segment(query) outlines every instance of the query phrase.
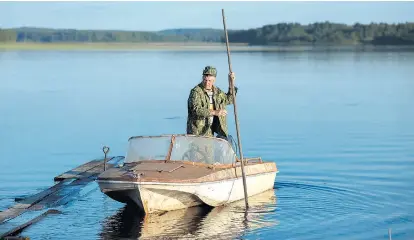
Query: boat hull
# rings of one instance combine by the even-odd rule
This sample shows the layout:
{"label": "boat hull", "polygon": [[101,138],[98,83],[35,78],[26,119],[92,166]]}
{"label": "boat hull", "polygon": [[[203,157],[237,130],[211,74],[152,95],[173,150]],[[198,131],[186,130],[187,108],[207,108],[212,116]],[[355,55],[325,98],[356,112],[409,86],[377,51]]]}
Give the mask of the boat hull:
{"label": "boat hull", "polygon": [[[196,183],[153,182],[142,182],[107,180],[98,180],[101,191],[108,196],[117,201],[129,204],[133,203],[147,214],[181,209],[205,204],[214,207],[220,206],[240,200],[244,198],[243,178],[239,177],[224,180]],[[248,197],[258,194],[273,188],[277,172],[267,172],[246,176],[247,190]]]}

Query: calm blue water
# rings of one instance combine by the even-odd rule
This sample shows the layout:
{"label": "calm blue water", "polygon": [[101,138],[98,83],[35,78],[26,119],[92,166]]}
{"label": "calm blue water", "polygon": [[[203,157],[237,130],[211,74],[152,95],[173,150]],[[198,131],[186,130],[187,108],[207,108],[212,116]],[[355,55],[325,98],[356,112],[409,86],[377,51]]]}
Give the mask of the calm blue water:
{"label": "calm blue water", "polygon": [[[144,218],[132,215],[131,210],[103,195],[94,182],[82,191],[81,197],[60,209],[64,214],[49,216],[21,233],[34,239],[132,239],[165,236],[176,238],[315,239],[388,239],[388,228],[392,229],[393,239],[414,239],[414,80],[413,76],[414,52],[242,53],[233,52],[232,63],[239,89],[238,108],[243,148],[245,156],[259,156],[277,163],[280,172],[276,179],[275,190],[251,200],[252,207],[246,215],[242,212],[243,202],[220,209],[206,210],[198,208],[170,213],[157,218]],[[53,177],[87,161],[103,156],[102,145],[108,145],[111,149],[110,155],[125,155],[128,137],[135,135],[154,135],[166,133],[184,133],[186,125],[186,101],[190,89],[201,80],[201,72],[205,65],[215,65],[218,69],[218,86],[227,89],[227,57],[225,52],[131,52],[125,51],[101,52],[18,51],[0,53],[0,211],[15,203],[13,198],[32,194],[53,185]],[[230,131],[235,136],[232,106],[228,106]]]}

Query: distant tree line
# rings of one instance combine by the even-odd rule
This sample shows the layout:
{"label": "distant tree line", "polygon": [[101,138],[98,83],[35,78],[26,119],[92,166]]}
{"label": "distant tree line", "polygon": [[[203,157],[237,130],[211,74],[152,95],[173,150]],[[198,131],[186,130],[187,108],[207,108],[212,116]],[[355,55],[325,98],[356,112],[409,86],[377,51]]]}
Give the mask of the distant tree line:
{"label": "distant tree line", "polygon": [[[306,25],[302,25],[297,23],[282,23],[271,25],[266,25],[259,28],[244,30],[229,30],[229,41],[235,43],[246,43],[252,45],[288,45],[331,44],[367,44],[390,45],[410,45],[414,44],[414,23],[387,24],[383,23],[359,24],[350,25],[327,22],[320,22]],[[126,31],[104,30],[49,29],[43,28],[15,28],[13,29],[0,29],[0,42],[39,42],[44,43],[67,42],[107,42],[118,43],[165,42],[224,42],[224,35],[223,30],[217,29],[171,29],[160,31]]]}
{"label": "distant tree line", "polygon": [[0,42],[16,42],[16,31],[13,29],[0,29]]}
{"label": "distant tree line", "polygon": [[38,42],[45,43],[68,42],[110,42],[114,43],[119,42],[129,43],[150,42],[184,42],[188,41],[201,42],[220,42],[223,31],[221,30],[209,29],[173,29],[155,32],[143,31],[128,31],[106,30],[86,30],[64,29],[31,28],[16,28],[14,29],[0,29],[0,41],[19,42]]}
{"label": "distant tree line", "polygon": [[401,45],[405,44],[409,45],[414,44],[414,23],[388,24],[383,23],[361,24],[347,25],[327,22],[316,23],[305,25],[301,25],[297,23],[283,23],[272,25],[266,25],[260,28],[237,31],[229,35],[229,42],[248,43],[252,45],[279,45],[283,44],[290,45],[313,44],[367,44],[390,45]]}

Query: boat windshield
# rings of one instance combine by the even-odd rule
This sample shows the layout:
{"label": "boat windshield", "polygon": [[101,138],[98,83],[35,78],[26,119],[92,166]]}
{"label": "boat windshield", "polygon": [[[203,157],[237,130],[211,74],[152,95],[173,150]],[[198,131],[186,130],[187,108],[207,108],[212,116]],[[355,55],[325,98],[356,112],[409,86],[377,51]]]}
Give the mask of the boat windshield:
{"label": "boat windshield", "polygon": [[[230,164],[234,163],[236,159],[236,155],[231,146],[230,143],[222,139],[210,137],[203,137],[188,135],[175,135],[174,142],[169,160],[172,161],[187,161],[211,164]],[[171,144],[172,136],[156,136],[154,137],[134,137],[129,139],[129,145],[125,161],[125,163],[132,162],[136,162],[146,160],[167,160]]]}
{"label": "boat windshield", "polygon": [[124,163],[132,162],[136,162],[146,160],[165,160],[167,156],[170,147],[171,141],[171,136],[159,136],[161,137],[155,136],[157,137],[134,137],[129,139],[129,145]]}

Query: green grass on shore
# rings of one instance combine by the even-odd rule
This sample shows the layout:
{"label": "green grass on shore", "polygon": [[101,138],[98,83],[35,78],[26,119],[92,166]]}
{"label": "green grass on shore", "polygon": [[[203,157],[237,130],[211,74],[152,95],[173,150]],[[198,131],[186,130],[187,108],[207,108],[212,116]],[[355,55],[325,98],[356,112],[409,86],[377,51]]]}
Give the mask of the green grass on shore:
{"label": "green grass on shore", "polygon": [[[198,42],[192,43],[173,43],[161,42],[159,43],[0,43],[0,50],[225,50],[226,48],[225,44],[217,43],[202,43]],[[245,47],[244,44],[234,44],[235,48]]]}
{"label": "green grass on shore", "polygon": [[[184,43],[180,42],[136,43],[52,43],[25,43],[21,42],[17,43],[13,42],[0,43],[0,51],[48,51],[46,50],[71,51],[81,50],[88,51],[117,51],[121,50],[130,51],[148,51],[152,50],[173,51],[226,51],[226,45],[223,43],[188,42]],[[320,45],[316,46],[306,45],[276,46],[249,46],[246,44],[238,44],[230,43],[230,52],[292,52],[315,51],[335,51],[382,50],[390,51],[402,49],[412,51],[414,50],[414,46],[384,46],[362,45]]]}

